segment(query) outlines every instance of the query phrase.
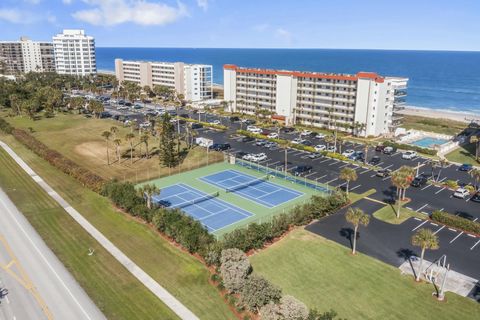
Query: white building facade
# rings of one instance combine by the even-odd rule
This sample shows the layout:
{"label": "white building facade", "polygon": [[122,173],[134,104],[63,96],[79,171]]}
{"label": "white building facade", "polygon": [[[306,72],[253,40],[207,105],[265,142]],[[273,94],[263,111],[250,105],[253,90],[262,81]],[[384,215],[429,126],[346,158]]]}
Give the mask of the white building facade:
{"label": "white building facade", "polygon": [[6,64],[7,73],[12,74],[34,72],[54,72],[55,70],[53,44],[48,42],[33,41],[26,37],[21,37],[19,41],[10,41],[0,42],[0,60]]}
{"label": "white building facade", "polygon": [[360,72],[355,75],[333,74],[306,72],[241,68],[234,65],[224,65],[224,98],[228,103],[230,111],[251,114],[261,110],[265,110],[272,114],[273,119],[284,121],[287,125],[300,124],[331,129],[335,127],[345,131],[351,131],[358,135],[365,136],[377,136],[390,134],[400,125],[402,117],[396,112],[404,108],[408,78],[384,77],[372,72]]}
{"label": "white building facade", "polygon": [[84,76],[92,74],[96,74],[95,42],[94,38],[85,34],[84,30],[71,30],[67,29],[53,37],[53,41],[56,70],[58,74],[66,74]]}
{"label": "white building facade", "polygon": [[165,86],[174,89],[178,93],[184,95],[185,99],[189,101],[198,101],[211,99],[213,97],[212,88],[213,67],[211,65],[195,64],[186,64],[182,62],[159,62],[137,61],[125,61],[121,59],[115,59],[115,72],[117,80],[121,83],[123,81],[131,81],[137,83],[141,86],[148,86],[151,88],[156,85]]}

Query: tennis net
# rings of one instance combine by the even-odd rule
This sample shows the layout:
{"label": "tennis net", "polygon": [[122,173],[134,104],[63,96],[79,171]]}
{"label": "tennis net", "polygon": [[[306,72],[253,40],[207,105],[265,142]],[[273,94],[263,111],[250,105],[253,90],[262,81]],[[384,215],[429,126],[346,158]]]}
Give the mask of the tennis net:
{"label": "tennis net", "polygon": [[198,203],[203,202],[208,200],[219,196],[219,192],[217,190],[217,192],[196,198],[196,199],[186,201],[179,204],[174,205],[171,207],[178,208],[182,208],[193,205]]}
{"label": "tennis net", "polygon": [[234,192],[238,190],[246,188],[250,186],[256,185],[269,180],[269,175],[267,175],[260,178],[241,184],[231,187],[225,189],[227,193]]}

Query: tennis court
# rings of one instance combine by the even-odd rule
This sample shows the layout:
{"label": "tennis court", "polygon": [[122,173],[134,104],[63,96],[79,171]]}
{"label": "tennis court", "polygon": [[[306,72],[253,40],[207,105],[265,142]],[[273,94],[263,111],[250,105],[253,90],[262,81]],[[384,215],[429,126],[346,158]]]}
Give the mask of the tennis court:
{"label": "tennis court", "polygon": [[216,231],[252,216],[252,213],[235,206],[217,198],[219,193],[208,194],[185,184],[180,183],[162,188],[161,193],[152,197],[153,201],[167,207],[181,209],[187,214],[199,221],[211,232]]}
{"label": "tennis court", "polygon": [[274,183],[267,179],[267,176],[260,178],[236,170],[230,169],[199,178],[200,180],[208,183],[240,196],[256,202],[264,206],[271,208],[290,201],[303,195],[303,193]]}

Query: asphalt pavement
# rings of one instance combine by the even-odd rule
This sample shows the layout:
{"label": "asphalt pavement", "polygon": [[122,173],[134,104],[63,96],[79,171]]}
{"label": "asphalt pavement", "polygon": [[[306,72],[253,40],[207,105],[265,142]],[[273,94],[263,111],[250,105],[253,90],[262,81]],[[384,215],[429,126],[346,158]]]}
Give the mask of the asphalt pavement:
{"label": "asphalt pavement", "polygon": [[[105,319],[105,317],[50,249],[46,245],[41,238],[4,192],[0,188],[0,235],[5,239],[7,244],[0,242],[0,257],[2,265],[8,264],[12,259],[9,248],[17,258],[10,268],[15,274],[20,275],[22,268],[55,319],[71,319],[88,320]],[[46,316],[31,293],[8,273],[1,268],[0,277],[0,287],[2,291],[0,302],[0,318],[10,319],[46,319]],[[89,258],[86,253],[85,259]]]}

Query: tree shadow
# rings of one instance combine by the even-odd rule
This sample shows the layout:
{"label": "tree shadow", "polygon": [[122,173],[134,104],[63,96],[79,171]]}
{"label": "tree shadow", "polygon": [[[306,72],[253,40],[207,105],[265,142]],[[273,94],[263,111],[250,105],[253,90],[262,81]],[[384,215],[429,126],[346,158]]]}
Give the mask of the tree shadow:
{"label": "tree shadow", "polygon": [[462,211],[455,211],[456,212],[454,213],[460,217],[471,220],[472,220],[476,219],[470,214],[466,212]]}
{"label": "tree shadow", "polygon": [[[349,241],[351,249],[352,247],[353,249],[353,240],[354,230],[351,228],[349,227],[345,227],[347,228],[342,228],[339,232],[340,236],[344,237],[345,238]],[[358,233],[357,235],[357,240],[358,238]]]}
{"label": "tree shadow", "polygon": [[9,292],[8,289],[4,288],[0,288],[0,302],[1,304],[1,299],[2,299],[7,296]]}
{"label": "tree shadow", "polygon": [[477,282],[474,288],[469,292],[468,297],[480,303],[480,282]]}
{"label": "tree shadow", "polygon": [[385,202],[392,205],[395,204],[396,200],[396,187],[394,186],[389,186],[389,188],[385,190],[382,191],[382,192],[385,197],[383,200]]}
{"label": "tree shadow", "polygon": [[401,248],[396,252],[397,256],[409,262],[411,270],[412,270],[414,278],[416,278],[416,271],[414,267],[412,262],[414,259],[418,259],[417,256],[413,250],[406,248]]}

